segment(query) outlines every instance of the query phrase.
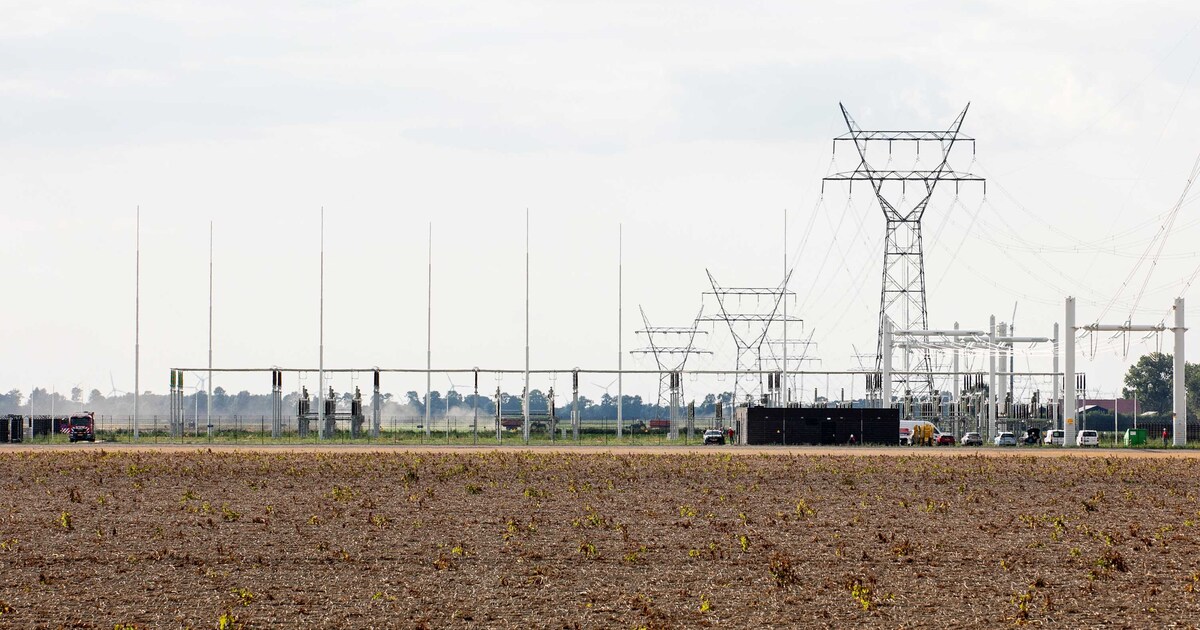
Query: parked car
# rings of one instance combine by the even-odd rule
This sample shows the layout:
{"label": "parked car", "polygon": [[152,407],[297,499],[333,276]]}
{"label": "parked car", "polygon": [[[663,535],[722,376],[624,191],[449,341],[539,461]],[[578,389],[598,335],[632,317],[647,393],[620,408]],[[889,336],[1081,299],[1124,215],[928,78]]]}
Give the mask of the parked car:
{"label": "parked car", "polygon": [[960,442],[962,446],[982,446],[983,442],[983,439],[980,433],[976,432],[966,432],[963,436]]}
{"label": "parked car", "polygon": [[1060,429],[1053,429],[1048,431],[1043,441],[1045,444],[1049,445],[1064,446],[1065,431]]}
{"label": "parked car", "polygon": [[724,445],[726,442],[725,435],[723,431],[716,429],[705,430],[703,438],[703,443],[706,445],[711,444]]}
{"label": "parked car", "polygon": [[1098,432],[1094,430],[1081,430],[1077,435],[1077,445],[1081,447],[1090,446],[1099,446]]}
{"label": "parked car", "polygon": [[1027,428],[1021,440],[1022,443],[1030,445],[1037,445],[1042,441],[1041,430],[1035,427]]}
{"label": "parked car", "polygon": [[955,437],[951,434],[945,433],[941,433],[936,436],[935,444],[940,446],[942,445],[953,446],[955,443]]}
{"label": "parked car", "polygon": [[1017,446],[1017,439],[1014,433],[1010,432],[999,432],[994,439],[994,445],[999,446]]}

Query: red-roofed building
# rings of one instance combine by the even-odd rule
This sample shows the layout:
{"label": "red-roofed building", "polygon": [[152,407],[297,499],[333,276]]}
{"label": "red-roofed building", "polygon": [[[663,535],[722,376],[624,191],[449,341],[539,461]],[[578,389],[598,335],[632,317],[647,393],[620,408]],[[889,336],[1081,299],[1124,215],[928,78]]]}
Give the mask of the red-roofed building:
{"label": "red-roofed building", "polygon": [[[1105,413],[1111,413],[1115,405],[1118,413],[1124,415],[1132,415],[1146,410],[1139,404],[1135,407],[1135,399],[1114,399],[1110,398],[1108,399],[1086,399],[1082,400],[1079,406],[1079,411],[1086,407],[1089,412],[1096,411],[1101,411]],[[1093,409],[1097,407],[1100,409]]]}

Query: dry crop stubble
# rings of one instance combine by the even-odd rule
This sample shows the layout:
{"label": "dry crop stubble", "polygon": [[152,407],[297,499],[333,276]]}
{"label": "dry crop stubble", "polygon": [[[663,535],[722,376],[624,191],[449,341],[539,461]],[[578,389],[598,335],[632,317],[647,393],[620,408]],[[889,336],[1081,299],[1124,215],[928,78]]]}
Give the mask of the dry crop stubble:
{"label": "dry crop stubble", "polygon": [[1161,626],[1200,618],[1196,479],[1200,462],[1194,459],[1034,457],[579,453],[512,451],[344,452],[50,450],[0,453],[0,624],[13,626],[260,627],[303,624],[345,627],[511,625],[610,627],[813,625],[843,626],[1067,624]]}

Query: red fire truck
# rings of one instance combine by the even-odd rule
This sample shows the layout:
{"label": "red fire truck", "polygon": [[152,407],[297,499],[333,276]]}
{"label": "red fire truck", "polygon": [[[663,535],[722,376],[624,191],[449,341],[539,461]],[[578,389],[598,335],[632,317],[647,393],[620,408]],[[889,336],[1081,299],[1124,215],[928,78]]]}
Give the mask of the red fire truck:
{"label": "red fire truck", "polygon": [[95,420],[93,412],[84,411],[72,414],[68,420],[67,430],[70,442],[84,441],[95,442]]}

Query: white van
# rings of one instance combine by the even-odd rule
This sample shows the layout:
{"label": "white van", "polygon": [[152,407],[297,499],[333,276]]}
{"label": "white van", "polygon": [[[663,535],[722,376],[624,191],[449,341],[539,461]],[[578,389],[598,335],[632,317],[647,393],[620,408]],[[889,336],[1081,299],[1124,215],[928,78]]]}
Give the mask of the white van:
{"label": "white van", "polygon": [[1077,445],[1081,447],[1090,446],[1099,446],[1098,432],[1094,430],[1081,430],[1077,436]]}
{"label": "white van", "polygon": [[1064,445],[1065,437],[1065,431],[1060,429],[1053,429],[1048,431],[1042,442],[1047,445],[1062,446]]}

